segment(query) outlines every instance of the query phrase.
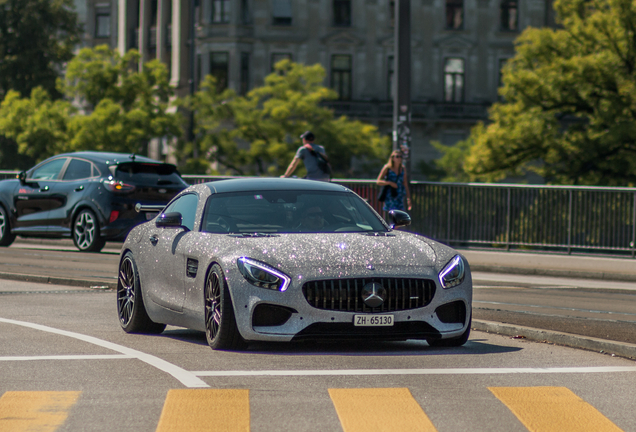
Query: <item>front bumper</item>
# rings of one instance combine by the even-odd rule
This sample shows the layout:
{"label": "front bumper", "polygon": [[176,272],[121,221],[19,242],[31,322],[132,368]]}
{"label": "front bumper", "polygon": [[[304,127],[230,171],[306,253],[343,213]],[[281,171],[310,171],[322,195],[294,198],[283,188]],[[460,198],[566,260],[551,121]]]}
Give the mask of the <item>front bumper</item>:
{"label": "front bumper", "polygon": [[[468,270],[462,284],[445,290],[440,286],[435,273],[421,274],[400,274],[399,277],[434,279],[436,285],[435,294],[429,304],[421,308],[381,313],[394,315],[394,325],[389,327],[354,327],[354,316],[361,313],[319,309],[311,306],[303,295],[302,286],[307,280],[324,279],[330,276],[324,274],[306,275],[301,278],[296,278],[285,292],[275,291],[256,287],[248,283],[238,271],[231,268],[225,272],[233,302],[238,329],[244,339],[254,341],[284,341],[314,339],[358,339],[363,338],[383,340],[428,339],[443,339],[457,337],[463,334],[470,321],[472,301],[472,281]],[[271,305],[291,311],[289,318],[280,325],[254,325],[254,312],[259,305]],[[451,303],[456,309],[463,309],[464,313],[460,323],[449,318],[448,310]],[[396,277],[396,273],[370,274],[357,275],[364,278],[383,277]],[[443,310],[447,313],[436,313]]]}

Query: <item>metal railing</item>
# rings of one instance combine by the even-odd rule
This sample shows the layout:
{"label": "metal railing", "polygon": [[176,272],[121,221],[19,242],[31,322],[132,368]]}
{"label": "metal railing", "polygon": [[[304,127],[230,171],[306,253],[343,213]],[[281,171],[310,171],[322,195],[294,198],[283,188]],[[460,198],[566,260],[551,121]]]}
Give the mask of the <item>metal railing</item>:
{"label": "metal railing", "polygon": [[[413,221],[409,230],[456,247],[476,246],[503,250],[518,249],[541,251],[584,252],[588,253],[629,255],[636,259],[636,188],[526,185],[506,184],[415,182],[410,183],[413,207],[410,213]],[[366,200],[382,215],[382,205],[376,200],[379,189],[373,180],[334,179],[333,182],[349,187]],[[184,175],[184,179],[191,184],[219,180],[232,177]],[[15,178],[17,171],[0,171],[0,178]]]}
{"label": "metal railing", "polygon": [[[420,182],[415,181],[410,184],[413,209],[409,212],[413,221],[409,230],[456,247],[477,246],[504,250],[519,249],[542,251],[582,252],[600,254],[625,254],[636,258],[636,188],[522,185],[512,184],[453,183]],[[382,205],[377,200],[379,189],[373,180],[334,179],[333,181],[354,190],[382,215]],[[224,177],[185,175],[186,180],[192,183],[222,179]]]}

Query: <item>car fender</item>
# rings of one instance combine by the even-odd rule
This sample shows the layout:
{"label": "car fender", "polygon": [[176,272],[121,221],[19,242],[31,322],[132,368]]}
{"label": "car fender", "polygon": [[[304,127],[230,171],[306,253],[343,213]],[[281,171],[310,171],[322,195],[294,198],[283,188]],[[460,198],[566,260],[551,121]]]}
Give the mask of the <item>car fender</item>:
{"label": "car fender", "polygon": [[16,217],[16,212],[14,202],[14,198],[16,190],[19,184],[17,180],[5,180],[0,182],[0,203],[8,213],[9,220],[11,227],[15,227]]}
{"label": "car fender", "polygon": [[71,227],[78,213],[82,210],[87,208],[94,212],[97,217],[99,222],[100,228],[106,225],[103,212],[92,200],[80,200],[74,207],[70,212],[69,219],[68,218],[69,227]]}

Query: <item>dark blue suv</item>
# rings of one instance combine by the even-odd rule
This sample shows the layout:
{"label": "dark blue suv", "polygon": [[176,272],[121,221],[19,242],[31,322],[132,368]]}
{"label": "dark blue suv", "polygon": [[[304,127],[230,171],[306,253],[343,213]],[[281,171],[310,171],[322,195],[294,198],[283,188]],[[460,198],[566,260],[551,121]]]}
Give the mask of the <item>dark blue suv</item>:
{"label": "dark blue suv", "polygon": [[136,225],[152,217],[152,213],[136,212],[135,204],[165,205],[179,192],[188,186],[181,177],[175,166],[135,154],[111,153],[86,151],[58,155],[45,160],[28,171],[21,172],[17,179],[0,181],[0,246],[9,246],[17,236],[40,238],[72,238],[77,248],[82,251],[99,252],[107,241],[124,241],[129,231]]}

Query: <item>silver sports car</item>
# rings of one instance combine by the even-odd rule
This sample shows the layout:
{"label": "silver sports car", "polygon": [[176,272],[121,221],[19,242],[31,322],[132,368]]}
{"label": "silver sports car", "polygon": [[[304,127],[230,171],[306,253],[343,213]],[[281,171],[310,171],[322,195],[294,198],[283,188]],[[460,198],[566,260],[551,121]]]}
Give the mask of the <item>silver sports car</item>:
{"label": "silver sports car", "polygon": [[161,211],[155,218],[134,228],[122,246],[117,294],[117,310],[122,328],[129,333],[161,333],[167,324],[204,331],[212,349],[241,349],[250,341],[285,341],[315,339],[359,339],[366,338],[391,340],[424,339],[432,346],[459,346],[466,342],[470,333],[472,294],[472,283],[468,262],[453,249],[422,236],[394,229],[411,223],[408,214],[398,211],[389,212],[389,225],[358,195],[341,185],[300,179],[254,178],[218,181],[191,186],[179,194],[163,209],[138,206],[139,211]]}

